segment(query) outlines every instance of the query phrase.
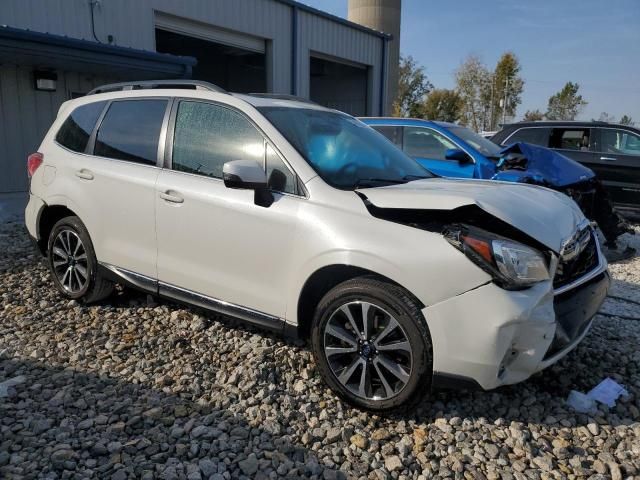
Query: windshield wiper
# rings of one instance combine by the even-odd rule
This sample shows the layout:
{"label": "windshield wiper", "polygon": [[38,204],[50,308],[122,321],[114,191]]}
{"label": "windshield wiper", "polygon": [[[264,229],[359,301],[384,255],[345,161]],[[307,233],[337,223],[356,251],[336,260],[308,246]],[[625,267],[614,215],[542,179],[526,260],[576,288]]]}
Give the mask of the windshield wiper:
{"label": "windshield wiper", "polygon": [[432,178],[431,176],[417,175],[407,175],[403,177],[403,180],[408,181],[418,180]]}
{"label": "windshield wiper", "polygon": [[407,182],[407,180],[394,179],[372,178],[368,178],[366,179],[359,179],[354,185],[355,188],[381,186],[378,184],[402,184]]}

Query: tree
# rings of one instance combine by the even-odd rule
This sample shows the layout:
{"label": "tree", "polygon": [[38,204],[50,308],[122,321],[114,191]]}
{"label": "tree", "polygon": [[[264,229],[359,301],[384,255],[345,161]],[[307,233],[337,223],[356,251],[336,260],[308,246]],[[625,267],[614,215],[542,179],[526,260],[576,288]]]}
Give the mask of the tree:
{"label": "tree", "polygon": [[405,116],[416,117],[420,116],[420,110],[423,104],[425,95],[429,93],[433,87],[427,78],[423,67],[418,65],[416,61],[411,56],[405,57],[401,55],[399,69],[398,93],[393,106],[393,116]]}
{"label": "tree", "polygon": [[478,56],[470,55],[461,65],[456,72],[455,76],[456,80],[456,89],[462,101],[462,108],[461,123],[469,126],[476,131],[480,131],[484,129],[487,124],[488,112],[488,104],[490,104],[491,75]]}
{"label": "tree", "polygon": [[426,99],[422,108],[422,117],[431,120],[436,120],[450,122],[455,122],[459,121],[462,115],[463,103],[461,96],[454,90],[442,89],[434,89],[429,94]]}
{"label": "tree", "polygon": [[544,114],[538,109],[532,111],[528,110],[524,115],[523,120],[526,121],[539,121],[544,119]]}
{"label": "tree", "polygon": [[636,124],[635,123],[630,116],[626,115],[623,115],[620,120],[619,123],[623,125],[633,126]]}
{"label": "tree", "polygon": [[579,83],[567,82],[561,90],[549,98],[546,118],[550,120],[574,120],[579,113],[588,102],[584,100],[582,96],[578,94],[579,88]]}
{"label": "tree", "polygon": [[602,112],[599,117],[597,121],[611,123],[615,123],[615,118],[614,116],[609,114],[606,112]]}
{"label": "tree", "polygon": [[513,52],[505,52],[500,58],[494,70],[491,87],[492,91],[490,97],[490,114],[488,130],[496,130],[498,125],[504,117],[514,117],[518,106],[521,102],[521,97],[524,87],[524,81],[519,75],[521,68],[518,58]]}

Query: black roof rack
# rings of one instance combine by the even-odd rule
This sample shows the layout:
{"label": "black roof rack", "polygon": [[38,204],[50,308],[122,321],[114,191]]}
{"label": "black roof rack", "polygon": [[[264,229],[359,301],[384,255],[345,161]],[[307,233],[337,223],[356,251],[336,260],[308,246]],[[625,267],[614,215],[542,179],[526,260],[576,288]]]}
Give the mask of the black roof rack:
{"label": "black roof rack", "polygon": [[296,101],[309,104],[318,105],[317,103],[308,99],[293,95],[288,94],[268,93],[248,93],[247,95],[260,98]]}
{"label": "black roof rack", "polygon": [[119,91],[147,89],[186,89],[203,90],[224,93],[228,93],[227,91],[209,82],[196,80],[181,80],[154,80],[131,82],[126,82],[103,85],[90,91],[87,95]]}

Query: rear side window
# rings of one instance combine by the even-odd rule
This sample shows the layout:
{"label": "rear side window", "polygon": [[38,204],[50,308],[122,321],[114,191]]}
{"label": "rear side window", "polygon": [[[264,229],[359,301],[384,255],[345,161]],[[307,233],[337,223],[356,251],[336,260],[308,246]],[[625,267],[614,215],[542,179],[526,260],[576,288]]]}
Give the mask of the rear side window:
{"label": "rear side window", "polygon": [[551,148],[584,151],[588,151],[590,144],[590,128],[554,128],[551,134],[549,146]]}
{"label": "rear side window", "polygon": [[172,166],[174,170],[217,178],[222,178],[223,163],[235,160],[253,160],[264,166],[265,150],[264,139],[258,130],[242,115],[228,108],[203,102],[182,101],[179,106],[176,118],[172,159]]}
{"label": "rear side window", "polygon": [[523,128],[518,130],[505,141],[504,144],[509,144],[521,142],[547,147],[549,142],[549,129],[545,128],[540,128]]}
{"label": "rear side window", "polygon": [[65,121],[56,135],[55,140],[61,145],[75,152],[84,152],[97,120],[104,108],[106,102],[102,101],[88,104],[80,106],[73,110],[69,116]]}
{"label": "rear side window", "polygon": [[398,126],[376,126],[371,127],[382,134],[393,143],[400,148],[402,148],[402,127]]}
{"label": "rear side window", "polygon": [[411,127],[406,127],[404,135],[404,149],[405,153],[412,157],[437,160],[446,160],[446,151],[449,149],[454,149],[458,148],[454,143],[438,132],[427,128]]}
{"label": "rear side window", "polygon": [[158,143],[163,120],[167,104],[166,100],[151,99],[139,100],[116,101],[111,103],[98,130],[93,155],[145,164],[155,165],[157,160]]}

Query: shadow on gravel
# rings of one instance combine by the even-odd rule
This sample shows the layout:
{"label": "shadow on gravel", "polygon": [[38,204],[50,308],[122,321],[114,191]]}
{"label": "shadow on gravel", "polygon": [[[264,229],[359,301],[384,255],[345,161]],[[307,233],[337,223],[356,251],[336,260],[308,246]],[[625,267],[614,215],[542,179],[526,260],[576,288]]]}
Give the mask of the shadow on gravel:
{"label": "shadow on gravel", "polygon": [[[196,401],[183,393],[176,395],[144,384],[125,382],[103,375],[47,366],[31,361],[4,359],[0,355],[0,382],[8,378],[24,377],[24,382],[9,389],[8,397],[0,398],[0,478],[35,478],[49,472],[60,474],[65,470],[91,476],[125,479],[130,475],[140,478],[152,478],[160,475],[164,478],[200,478],[195,472],[207,479],[216,472],[232,478],[267,478],[270,472],[295,478],[306,476],[321,476],[326,467],[319,465],[315,454],[291,441],[289,436],[249,424],[243,416]],[[339,478],[335,472],[330,478]]]}

